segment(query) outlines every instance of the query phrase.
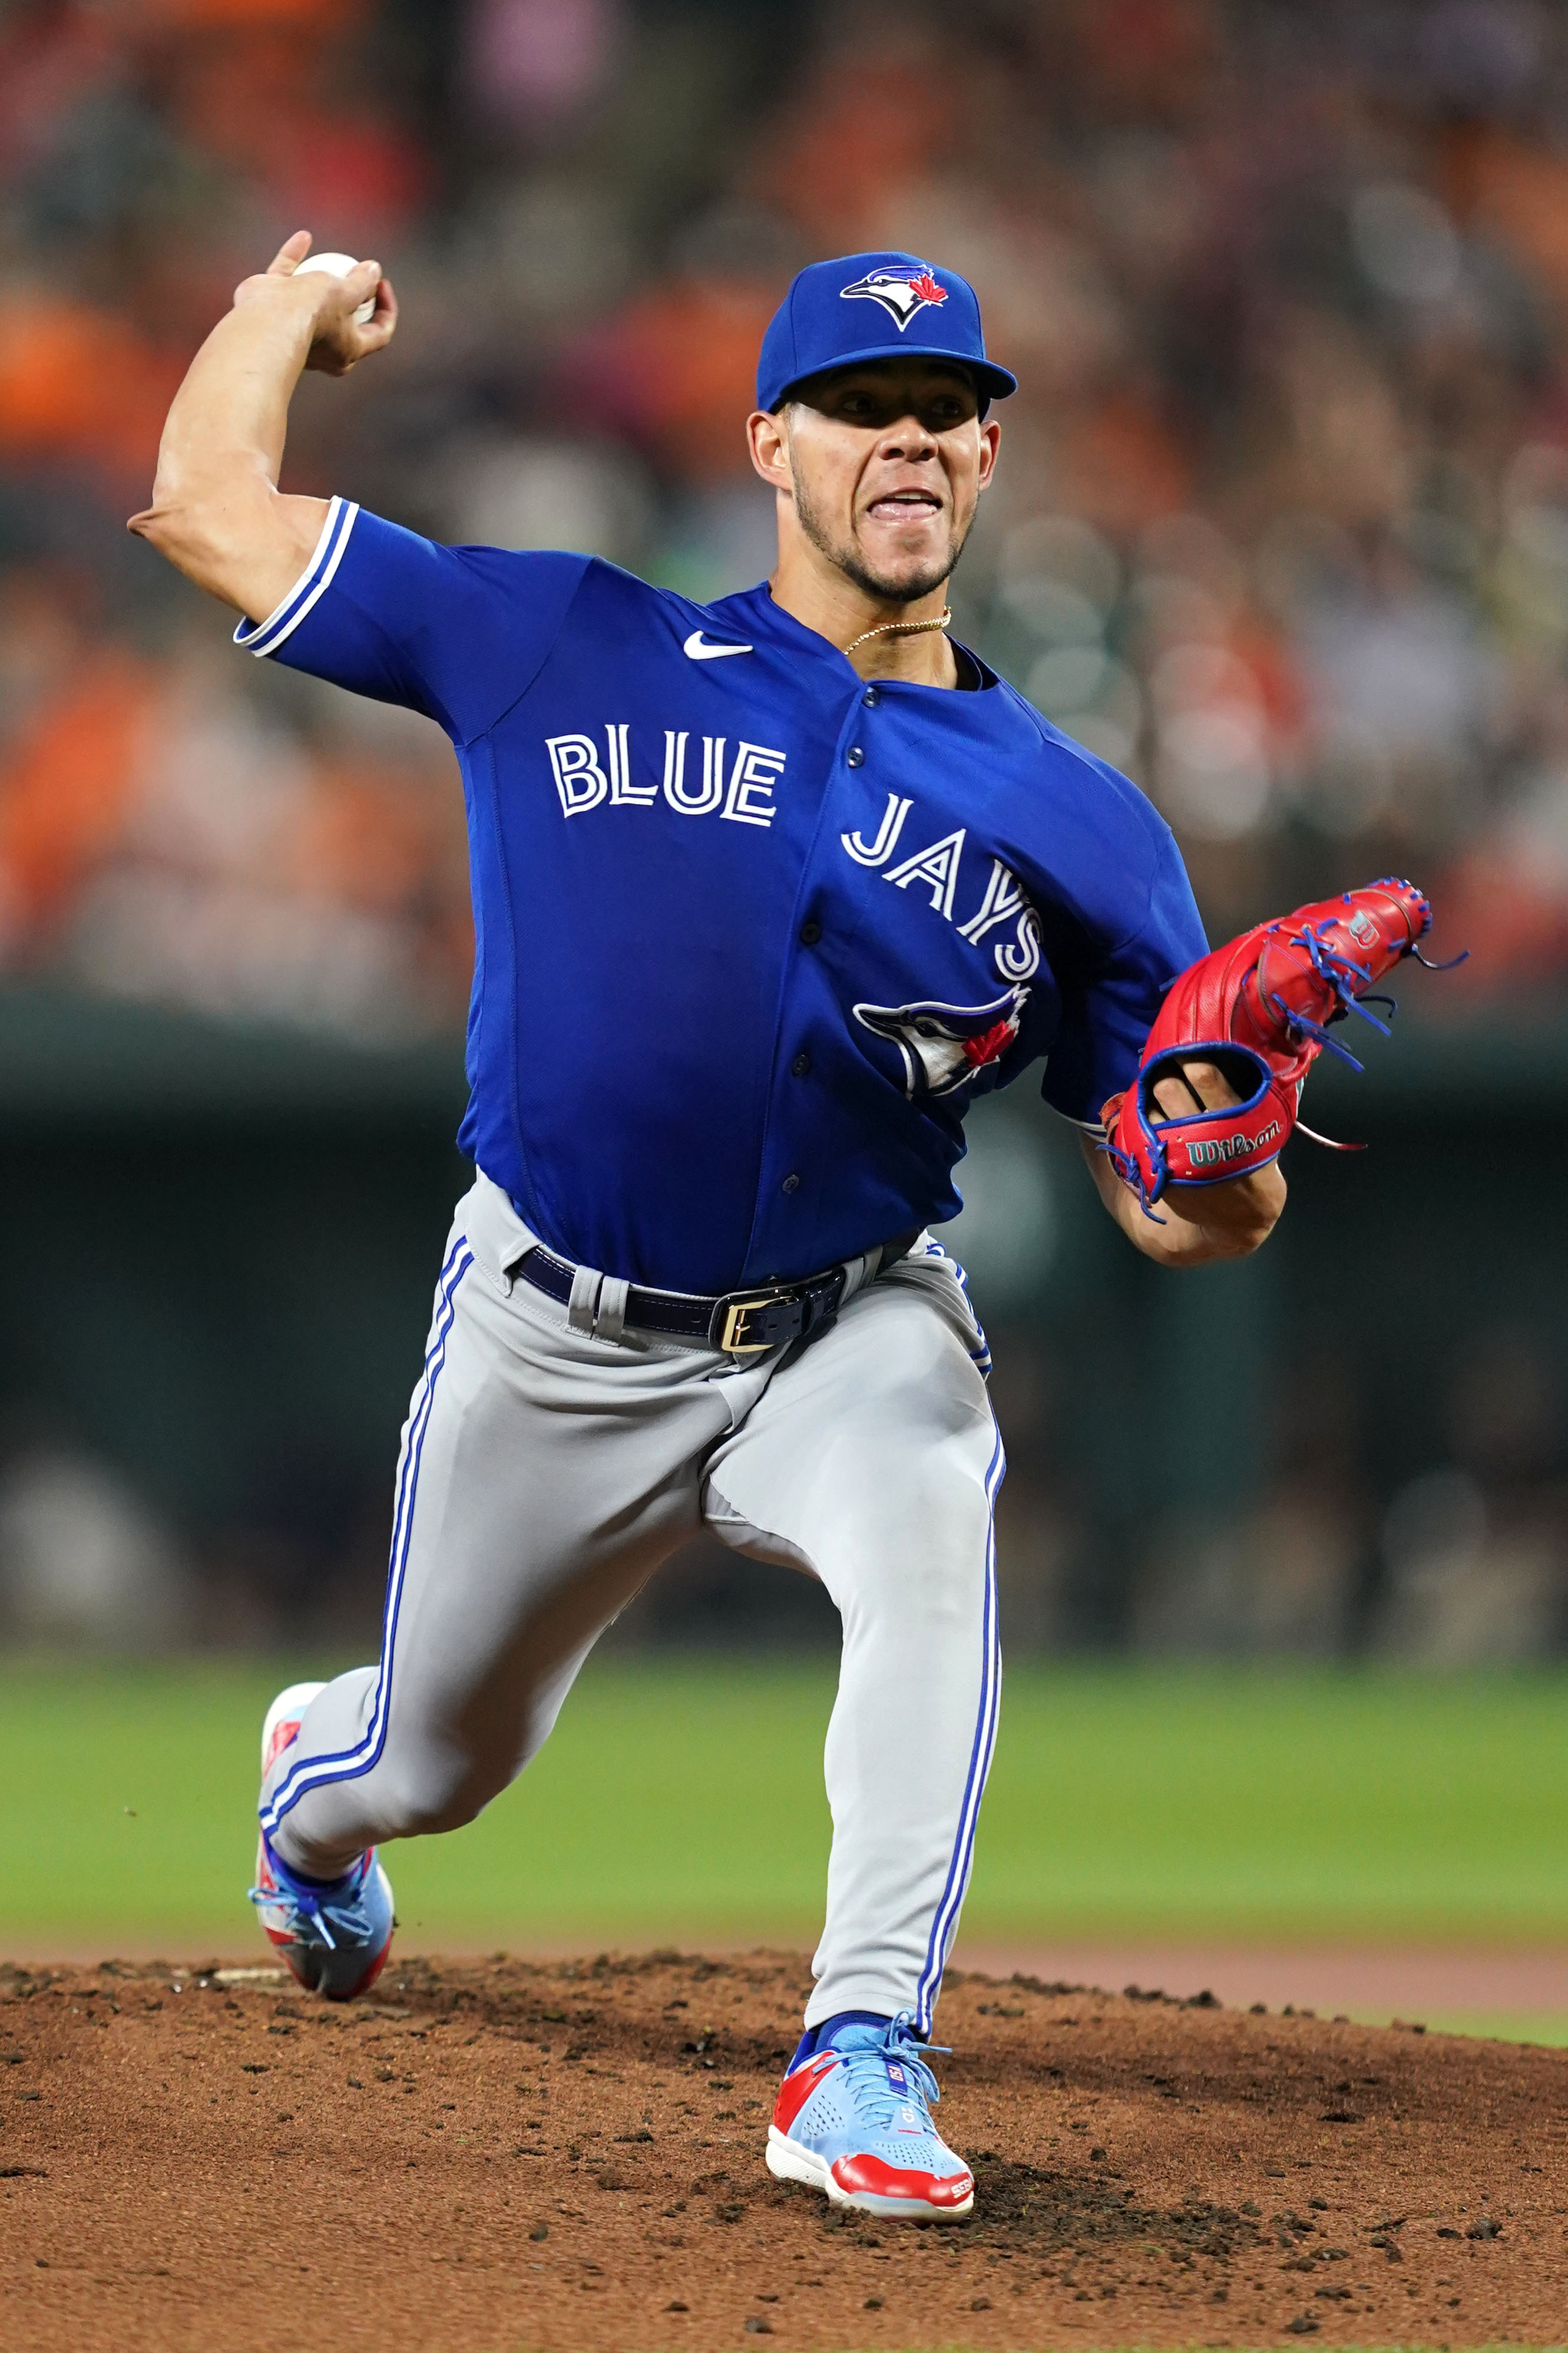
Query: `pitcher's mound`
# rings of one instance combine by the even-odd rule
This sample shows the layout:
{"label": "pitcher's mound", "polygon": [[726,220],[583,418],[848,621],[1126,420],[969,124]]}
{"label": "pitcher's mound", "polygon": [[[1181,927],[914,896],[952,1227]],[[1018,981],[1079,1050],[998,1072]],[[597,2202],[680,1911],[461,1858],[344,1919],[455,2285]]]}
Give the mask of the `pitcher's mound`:
{"label": "pitcher's mound", "polygon": [[978,2177],[973,2221],[919,2231],[834,2212],[817,2194],[773,2183],[762,2162],[767,2116],[807,1989],[804,1960],[774,1953],[721,1962],[662,1953],[545,1965],[394,1960],[370,2002],[331,2008],[265,1971],[105,1964],[96,1971],[0,1971],[0,2339],[9,2353],[452,2353],[742,2347],[761,2337],[804,2348],[1282,2347],[1294,2341],[1446,2347],[1561,2341],[1568,2306],[1568,2053],[971,1975],[951,1981],[942,2007],[942,2126]]}

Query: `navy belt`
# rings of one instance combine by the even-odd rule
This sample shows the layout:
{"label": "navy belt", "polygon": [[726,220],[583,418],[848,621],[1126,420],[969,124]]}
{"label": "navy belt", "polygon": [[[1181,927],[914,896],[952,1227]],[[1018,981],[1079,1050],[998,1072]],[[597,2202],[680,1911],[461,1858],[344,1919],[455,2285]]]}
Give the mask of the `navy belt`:
{"label": "navy belt", "polygon": [[[629,1287],[622,1317],[626,1324],[707,1345],[738,1356],[760,1353],[822,1335],[835,1319],[847,1281],[847,1266],[841,1264],[811,1277],[712,1296],[672,1293],[634,1285]],[[513,1273],[561,1304],[571,1303],[577,1268],[537,1244],[513,1267]],[[916,1228],[883,1248],[878,1272],[905,1256],[922,1229]]]}

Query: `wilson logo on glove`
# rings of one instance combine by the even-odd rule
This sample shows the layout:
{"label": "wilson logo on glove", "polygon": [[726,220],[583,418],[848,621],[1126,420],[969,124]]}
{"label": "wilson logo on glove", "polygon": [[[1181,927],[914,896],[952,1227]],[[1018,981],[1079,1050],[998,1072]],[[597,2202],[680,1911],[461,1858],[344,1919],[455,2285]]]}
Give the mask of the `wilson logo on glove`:
{"label": "wilson logo on glove", "polygon": [[[1297,1124],[1300,1093],[1309,1069],[1325,1047],[1360,1069],[1355,1057],[1328,1033],[1328,1025],[1354,1013],[1387,1035],[1387,1027],[1362,1001],[1374,983],[1407,956],[1429,965],[1416,944],[1431,929],[1432,911],[1424,894],[1410,881],[1387,877],[1368,888],[1303,906],[1288,916],[1259,925],[1190,966],[1173,984],[1149,1034],[1134,1086],[1104,1103],[1106,1147],[1122,1180],[1138,1192],[1147,1215],[1169,1186],[1214,1184],[1249,1174],[1277,1158]],[[1243,1100],[1235,1106],[1173,1117],[1164,1114],[1152,1090],[1196,1058],[1213,1061]],[[1377,998],[1391,1014],[1393,999]]]}
{"label": "wilson logo on glove", "polygon": [[[1193,1166],[1213,1166],[1223,1162],[1228,1164],[1250,1154],[1279,1134],[1279,1123],[1272,1121],[1255,1139],[1238,1135],[1221,1135],[1206,1139],[1179,1138],[1174,1141],[1184,1145],[1189,1164]],[[1237,1173],[1228,1167],[1226,1173]]]}

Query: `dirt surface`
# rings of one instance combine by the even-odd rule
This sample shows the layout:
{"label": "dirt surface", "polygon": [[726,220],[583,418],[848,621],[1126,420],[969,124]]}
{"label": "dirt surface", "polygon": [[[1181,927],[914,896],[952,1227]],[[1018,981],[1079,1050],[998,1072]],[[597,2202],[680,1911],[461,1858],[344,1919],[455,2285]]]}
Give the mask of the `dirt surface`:
{"label": "dirt surface", "polygon": [[971,1975],[948,1983],[941,2122],[978,2177],[973,2222],[923,2230],[837,2216],[816,2194],[772,2183],[762,2163],[767,2114],[806,1989],[804,1960],[773,1953],[726,1963],[668,1955],[540,1964],[393,1962],[372,2001],[334,2009],[251,1973],[112,1963],[56,1972],[0,1968],[0,2342],[8,2353],[280,2353],[323,2342],[344,2353],[449,2353],[742,2347],[763,2336],[805,2348],[1206,2346],[1562,2344],[1568,2305],[1568,2053]]}
{"label": "dirt surface", "polygon": [[960,1955],[964,1967],[1007,1978],[1016,1970],[1054,1980],[1121,1987],[1131,1979],[1183,1996],[1208,1987],[1228,2006],[1307,2004],[1328,2015],[1342,2010],[1383,2023],[1395,2016],[1422,2021],[1445,2013],[1455,2031],[1465,2031],[1467,2011],[1477,2024],[1512,2014],[1539,2030],[1543,2019],[1568,2020],[1568,1945],[1369,1943],[1344,1939],[1320,1944],[1131,1943],[1004,1945],[972,1939]]}

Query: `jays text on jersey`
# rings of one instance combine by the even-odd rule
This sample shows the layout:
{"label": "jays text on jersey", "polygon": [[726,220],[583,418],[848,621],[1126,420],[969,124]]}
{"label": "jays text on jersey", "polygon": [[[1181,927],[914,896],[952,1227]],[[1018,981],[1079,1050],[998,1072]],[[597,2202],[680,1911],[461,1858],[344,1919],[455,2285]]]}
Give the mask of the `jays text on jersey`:
{"label": "jays text on jersey", "polygon": [[861,681],[841,651],[776,606],[765,586],[702,607],[587,556],[439,546],[335,499],[309,570],[266,623],[240,627],[236,642],[357,691],[426,712],[454,739],[465,784],[477,934],[462,1145],[549,1247],[564,1257],[639,1282],[699,1293],[814,1271],[958,1209],[952,1178],[967,1103],[1046,1057],[1045,1098],[1070,1119],[1092,1125],[1106,1095],[1127,1085],[1166,987],[1206,944],[1170,831],[1134,786],[1064,737],[988,670],[978,691]]}

